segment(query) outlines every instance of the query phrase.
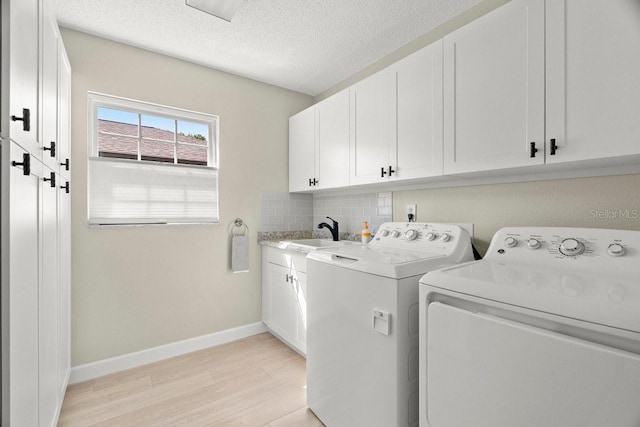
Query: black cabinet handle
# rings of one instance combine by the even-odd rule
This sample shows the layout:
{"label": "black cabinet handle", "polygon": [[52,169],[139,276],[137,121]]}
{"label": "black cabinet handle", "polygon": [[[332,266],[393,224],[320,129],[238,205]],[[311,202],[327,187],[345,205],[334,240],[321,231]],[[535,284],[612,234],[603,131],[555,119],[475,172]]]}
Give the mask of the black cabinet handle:
{"label": "black cabinet handle", "polygon": [[50,151],[50,157],[55,157],[56,155],[56,145],[55,141],[51,141],[51,143],[50,147],[43,147],[43,150],[46,151]]}
{"label": "black cabinet handle", "polygon": [[394,174],[393,173],[397,172],[391,167],[393,166],[389,166],[388,171],[389,169],[389,175],[390,177]]}
{"label": "black cabinet handle", "polygon": [[23,131],[29,132],[30,130],[30,110],[26,108],[23,108],[23,113],[22,117],[18,117],[14,115],[11,116],[11,120],[14,121],[22,121],[23,125]]}
{"label": "black cabinet handle", "polygon": [[309,181],[309,186],[316,186],[318,184],[318,180],[315,178],[310,178]]}
{"label": "black cabinet handle", "polygon": [[23,162],[19,162],[13,161],[12,160],[11,165],[15,167],[19,166],[23,166],[23,175],[27,176],[30,175],[30,158],[31,160],[30,154],[26,153],[23,153]]}
{"label": "black cabinet handle", "polygon": [[530,156],[531,158],[535,158],[538,151],[537,147],[536,149],[536,144],[535,142],[531,142],[530,145]]}
{"label": "black cabinet handle", "polygon": [[50,182],[50,186],[51,188],[55,188],[56,186],[56,176],[54,172],[50,172],[50,178],[44,178],[42,179],[46,182]]}
{"label": "black cabinet handle", "polygon": [[550,140],[550,155],[555,155],[557,150],[559,149],[556,144],[556,140],[557,139],[553,138],[551,139]]}
{"label": "black cabinet handle", "polygon": [[318,183],[318,180],[314,178],[313,180],[313,184],[315,187]]}
{"label": "black cabinet handle", "polygon": [[65,193],[69,194],[70,190],[70,184],[67,180],[64,186],[60,186],[60,188],[65,190]]}
{"label": "black cabinet handle", "polygon": [[69,171],[70,166],[70,162],[68,158],[64,160],[66,161],[62,163],[59,164],[62,166],[64,166],[66,171]]}
{"label": "black cabinet handle", "polygon": [[309,182],[309,186],[313,186],[313,181],[310,177]]}
{"label": "black cabinet handle", "polygon": [[381,170],[381,176],[382,178],[386,176],[385,175],[388,173],[386,172],[384,167],[382,167]]}

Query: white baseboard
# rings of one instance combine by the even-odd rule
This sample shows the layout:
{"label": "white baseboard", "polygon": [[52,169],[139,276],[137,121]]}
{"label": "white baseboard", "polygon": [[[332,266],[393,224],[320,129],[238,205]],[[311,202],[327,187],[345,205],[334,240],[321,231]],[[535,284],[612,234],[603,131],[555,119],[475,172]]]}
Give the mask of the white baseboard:
{"label": "white baseboard", "polygon": [[218,345],[265,332],[268,330],[261,321],[251,324],[173,343],[90,363],[72,367],[69,384],[77,383],[113,373],[173,357]]}

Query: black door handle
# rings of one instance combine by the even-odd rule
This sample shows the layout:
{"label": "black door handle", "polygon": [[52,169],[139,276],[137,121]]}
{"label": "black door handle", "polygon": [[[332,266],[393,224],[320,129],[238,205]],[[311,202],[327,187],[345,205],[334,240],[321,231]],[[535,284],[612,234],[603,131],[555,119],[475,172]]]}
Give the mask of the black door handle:
{"label": "black door handle", "polygon": [[30,154],[26,153],[23,153],[23,162],[19,162],[13,161],[11,162],[12,166],[16,167],[19,166],[23,166],[23,175],[27,176],[30,175]]}
{"label": "black door handle", "polygon": [[60,163],[60,165],[65,167],[65,170],[69,171],[70,166],[70,162],[68,158],[64,161],[66,162]]}
{"label": "black door handle", "polygon": [[42,179],[46,182],[50,182],[50,186],[51,188],[55,188],[56,186],[56,176],[54,172],[50,172],[50,178],[44,178]]}
{"label": "black door handle", "polygon": [[70,190],[70,184],[67,180],[64,186],[60,186],[60,188],[65,190],[65,193],[69,194]]}
{"label": "black door handle", "polygon": [[14,121],[22,121],[23,125],[23,131],[29,132],[30,130],[30,110],[25,108],[23,108],[23,115],[22,117],[18,117],[14,115],[11,116],[11,120]]}
{"label": "black door handle", "polygon": [[537,147],[536,149],[536,144],[535,142],[531,142],[530,145],[530,156],[531,158],[535,158],[538,151]]}
{"label": "black door handle", "polygon": [[43,150],[46,151],[50,151],[50,157],[55,157],[56,155],[56,145],[55,141],[51,141],[51,143],[50,147],[44,147]]}
{"label": "black door handle", "polygon": [[550,139],[550,155],[555,155],[558,148],[556,144],[556,140],[557,139],[554,138]]}

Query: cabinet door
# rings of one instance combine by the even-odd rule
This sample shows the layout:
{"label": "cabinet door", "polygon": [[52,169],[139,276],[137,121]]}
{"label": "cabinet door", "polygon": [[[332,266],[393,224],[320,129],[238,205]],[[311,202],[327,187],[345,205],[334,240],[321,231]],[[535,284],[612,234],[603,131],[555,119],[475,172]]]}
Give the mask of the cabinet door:
{"label": "cabinet door", "polygon": [[70,64],[64,49],[64,46],[61,41],[58,44],[58,141],[59,152],[58,157],[60,164],[60,174],[68,180],[70,177],[71,136],[71,69]]}
{"label": "cabinet door", "polygon": [[443,86],[442,41],[440,40],[401,60],[390,66],[391,118],[391,127],[390,162],[396,171],[391,179],[407,179],[442,175],[443,143]]}
{"label": "cabinet door", "polygon": [[283,339],[290,341],[292,333],[292,297],[291,284],[287,279],[289,276],[289,269],[279,266],[270,263],[267,268],[271,290],[270,303],[271,301],[271,322],[268,326]]}
{"label": "cabinet door", "polygon": [[603,2],[598,0],[546,0],[547,38],[547,112],[547,145],[554,138],[559,150],[554,154],[547,149],[547,163],[621,156],[640,153],[640,78],[640,3],[636,0],[619,0]]}
{"label": "cabinet door", "polygon": [[53,176],[55,180],[57,176],[48,167],[43,167],[42,196],[41,247],[40,246],[41,274],[39,289],[39,338],[38,342],[39,364],[39,425],[43,427],[51,426],[57,412],[58,370],[58,309],[59,305],[58,290],[58,195],[57,181],[43,181]]}
{"label": "cabinet door", "polygon": [[71,194],[62,187],[68,182],[65,178],[60,176],[60,183],[58,187],[58,263],[58,368],[58,402],[61,406],[70,372],[70,319],[71,265]]}
{"label": "cabinet door", "polygon": [[10,137],[20,145],[40,158],[38,132],[38,102],[39,30],[39,0],[8,0],[9,8],[9,92],[9,113],[12,117],[24,119],[23,109],[28,110],[30,116],[29,131],[23,128],[23,121],[17,120],[10,120]]}
{"label": "cabinet door", "polygon": [[389,70],[385,69],[357,83],[350,88],[351,165],[351,176],[350,183],[353,185],[384,181],[388,180],[388,167],[390,166],[388,157],[389,137],[389,91],[388,76]]}
{"label": "cabinet door", "polygon": [[307,282],[305,273],[297,272],[293,272],[293,304],[295,333],[293,337],[293,344],[298,350],[304,354],[306,353],[307,318]]}
{"label": "cabinet door", "polygon": [[[3,356],[3,395],[6,390],[10,397],[8,407],[3,407],[2,425],[21,426],[38,426],[38,375],[39,371],[38,350],[38,320],[39,298],[38,289],[39,267],[40,195],[41,187],[42,165],[31,156],[31,175],[24,176],[22,166],[8,167],[3,172],[3,200],[2,230],[8,232],[8,240],[3,233],[2,244],[3,255],[2,318]],[[8,144],[4,141],[1,154],[18,163],[22,163],[25,152],[15,143]],[[11,163],[3,163],[3,168]]]}
{"label": "cabinet door", "polygon": [[316,149],[316,157],[318,161],[318,188],[326,188],[343,187],[349,185],[349,90],[347,89],[324,100],[316,105],[316,124],[318,131]]}
{"label": "cabinet door", "polygon": [[[443,38],[444,39],[444,174],[471,172],[542,164],[544,160],[544,36],[544,3],[538,0],[514,0]],[[538,152],[531,158],[530,143],[534,143]]]}
{"label": "cabinet door", "polygon": [[293,116],[289,120],[289,188],[290,192],[301,191],[311,190],[310,180],[316,179],[316,170],[315,143],[316,139],[315,118],[315,108],[311,107]]}
{"label": "cabinet door", "polygon": [[55,172],[59,171],[58,155],[59,151],[57,122],[58,118],[57,112],[58,102],[57,95],[58,89],[57,85],[58,81],[58,40],[56,30],[56,23],[46,15],[44,16],[42,30],[42,73],[41,78],[42,86],[41,111],[40,115],[41,121],[41,142],[43,151],[42,156],[43,163]]}

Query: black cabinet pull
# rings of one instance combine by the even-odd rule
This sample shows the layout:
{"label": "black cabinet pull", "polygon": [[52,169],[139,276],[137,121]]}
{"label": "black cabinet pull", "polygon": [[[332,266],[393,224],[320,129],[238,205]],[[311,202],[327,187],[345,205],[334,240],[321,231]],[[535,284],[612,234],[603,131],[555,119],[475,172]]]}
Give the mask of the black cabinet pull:
{"label": "black cabinet pull", "polygon": [[313,180],[313,184],[315,187],[318,183],[318,180],[314,178]]}
{"label": "black cabinet pull", "polygon": [[309,186],[316,186],[318,184],[318,180],[315,178],[310,178],[309,181]]}
{"label": "black cabinet pull", "polygon": [[390,177],[394,174],[393,173],[397,172],[391,167],[393,166],[389,166],[388,171],[389,169],[389,175]]}
{"label": "black cabinet pull", "polygon": [[310,177],[309,182],[309,186],[312,186],[313,185],[313,181]]}
{"label": "black cabinet pull", "polygon": [[23,113],[22,117],[18,117],[14,115],[11,116],[11,120],[14,121],[22,121],[23,127],[23,131],[29,132],[30,130],[30,110],[26,108],[23,108]]}
{"label": "black cabinet pull", "polygon": [[50,178],[44,178],[42,179],[46,182],[50,182],[50,186],[51,188],[55,188],[56,186],[56,176],[54,172],[50,172]]}
{"label": "black cabinet pull", "polygon": [[50,147],[43,147],[43,150],[46,151],[50,151],[50,157],[55,157],[56,155],[56,145],[55,141],[51,141],[51,143]]}
{"label": "black cabinet pull", "polygon": [[69,171],[70,166],[70,162],[68,158],[64,161],[66,162],[60,163],[61,166],[64,166],[66,171]]}
{"label": "black cabinet pull", "polygon": [[381,176],[382,178],[386,176],[385,175],[388,173],[386,172],[384,167],[382,167],[381,170]]}
{"label": "black cabinet pull", "polygon": [[30,175],[30,154],[26,153],[23,153],[23,162],[19,162],[13,161],[11,162],[12,166],[16,167],[19,166],[23,166],[23,175],[27,176]]}
{"label": "black cabinet pull", "polygon": [[536,149],[536,144],[535,142],[531,142],[530,145],[530,156],[531,158],[535,158],[538,151],[537,147]]}
{"label": "black cabinet pull", "polygon": [[65,190],[65,193],[69,194],[70,190],[70,184],[67,180],[64,186],[60,186],[60,188]]}
{"label": "black cabinet pull", "polygon": [[557,150],[559,149],[556,144],[556,140],[557,139],[553,138],[551,139],[550,140],[550,155],[555,155]]}

